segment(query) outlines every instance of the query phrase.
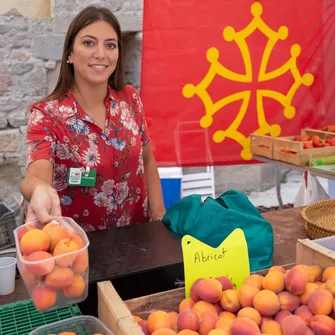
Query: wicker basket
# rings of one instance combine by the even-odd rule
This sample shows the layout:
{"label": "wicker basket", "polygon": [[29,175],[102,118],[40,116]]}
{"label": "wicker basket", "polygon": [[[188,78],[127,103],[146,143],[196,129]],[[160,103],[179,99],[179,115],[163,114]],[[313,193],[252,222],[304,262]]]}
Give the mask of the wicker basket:
{"label": "wicker basket", "polygon": [[319,201],[306,207],[302,210],[301,214],[305,221],[305,229],[307,234],[310,239],[324,238],[330,236],[335,235],[335,199],[328,200]]}

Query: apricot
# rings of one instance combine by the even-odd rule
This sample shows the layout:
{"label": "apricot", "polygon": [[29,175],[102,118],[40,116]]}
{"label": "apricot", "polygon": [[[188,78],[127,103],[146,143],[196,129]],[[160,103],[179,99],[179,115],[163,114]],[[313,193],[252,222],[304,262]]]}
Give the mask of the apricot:
{"label": "apricot", "polygon": [[22,236],[22,238],[20,244],[20,249],[23,254],[23,255],[27,256],[34,252],[39,251],[48,251],[50,243],[49,237],[41,230],[37,229],[33,229],[28,231]]}
{"label": "apricot", "polygon": [[231,333],[229,333],[222,329],[218,328],[216,329],[214,329],[209,332],[208,335],[231,335]]}
{"label": "apricot", "polygon": [[226,290],[222,292],[222,293],[220,301],[220,304],[223,310],[230,312],[235,313],[239,311],[241,307],[239,300],[238,293],[234,290]]}
{"label": "apricot", "polygon": [[218,315],[217,314],[210,311],[207,311],[201,314],[199,325],[198,332],[200,335],[207,335],[211,330],[215,328],[216,324],[219,319]]}
{"label": "apricot", "polygon": [[300,305],[300,298],[292,293],[287,291],[284,291],[277,294],[280,304],[280,310],[284,311],[286,310],[292,312]]}
{"label": "apricot", "polygon": [[315,335],[315,333],[308,327],[307,326],[304,334],[305,335]]}
{"label": "apricot", "polygon": [[170,318],[172,326],[172,328],[177,334],[178,330],[177,323],[179,314],[178,313],[174,311],[170,311],[169,313],[168,311],[168,314]]}
{"label": "apricot", "polygon": [[64,288],[62,291],[65,297],[79,297],[84,293],[85,289],[85,284],[84,280],[81,275],[75,274],[73,277],[73,279],[72,284],[68,287]]}
{"label": "apricot", "polygon": [[76,244],[79,250],[80,249],[82,248],[85,247],[85,244],[81,237],[75,234],[71,233],[70,234],[70,240],[76,243]]}
{"label": "apricot", "polygon": [[310,265],[309,268],[309,283],[312,278],[313,278],[313,281],[311,282],[321,281],[322,279],[322,275],[323,271],[321,267],[317,265]]}
{"label": "apricot", "polygon": [[[60,241],[58,243],[55,247],[53,254],[55,257],[58,256],[62,255],[63,256],[56,259],[56,264],[63,267],[67,267],[71,265],[75,260],[78,254],[76,253],[72,253],[78,250],[78,247],[76,243],[67,238]],[[71,253],[73,254],[71,254],[67,255],[65,254]]]}
{"label": "apricot", "polygon": [[278,271],[284,274],[286,273],[286,270],[281,266],[273,266],[269,268],[268,273],[270,272],[277,271]]}
{"label": "apricot", "polygon": [[254,307],[261,315],[266,316],[273,316],[279,311],[280,307],[280,302],[278,296],[273,292],[269,290],[263,290],[259,292],[258,292],[254,298],[253,303]]}
{"label": "apricot", "polygon": [[300,298],[300,303],[303,305],[307,305],[308,300],[312,292],[319,289],[319,286],[315,283],[308,283],[304,292],[304,293],[299,296]]}
{"label": "apricot", "polygon": [[263,289],[263,283],[264,277],[260,275],[256,274],[251,274],[253,275],[250,275],[246,278],[244,279],[243,284],[254,286],[261,290]]}
{"label": "apricot", "polygon": [[292,293],[296,295],[298,295],[303,294],[307,285],[308,281],[308,274],[305,269],[300,266],[294,266],[286,276],[285,279],[285,285],[287,290]]}
{"label": "apricot", "polygon": [[63,332],[58,335],[78,335],[76,333],[72,332]]}
{"label": "apricot", "polygon": [[240,304],[243,307],[253,307],[253,300],[257,293],[260,292],[259,288],[254,286],[250,285],[243,284],[239,289],[238,296]]}
{"label": "apricot", "polygon": [[141,327],[143,332],[145,335],[149,335],[148,325],[148,321],[146,320],[142,320],[138,321],[139,326]]}
{"label": "apricot", "polygon": [[85,272],[88,267],[89,263],[88,256],[88,252],[87,250],[83,250],[78,253],[72,265],[72,271],[77,274],[81,274]]}
{"label": "apricot", "polygon": [[190,330],[197,331],[199,327],[199,317],[197,312],[191,309],[185,309],[179,313],[178,320],[177,319],[178,330],[188,329]]}
{"label": "apricot", "polygon": [[191,298],[186,298],[184,299],[183,299],[180,303],[178,307],[178,311],[180,312],[185,309],[192,309],[192,307],[193,307],[195,303],[193,299]]}
{"label": "apricot", "polygon": [[212,278],[206,278],[198,282],[197,288],[198,294],[198,295],[201,299],[210,303],[215,303],[219,301],[222,293],[222,287],[221,283],[217,280]]}
{"label": "apricot", "polygon": [[25,259],[28,262],[33,262],[42,261],[44,262],[39,262],[36,264],[31,264],[27,263],[26,266],[27,270],[33,274],[37,276],[43,276],[49,273],[53,270],[55,266],[55,262],[51,254],[45,251],[35,251],[27,256]]}
{"label": "apricot", "polygon": [[220,314],[223,310],[220,304],[220,302],[216,302],[218,303],[214,303],[213,306],[215,307],[217,315],[218,314]]}
{"label": "apricot", "polygon": [[305,323],[307,327],[308,326],[310,325],[310,321],[313,316],[313,313],[309,310],[308,306],[304,305],[301,306],[300,306],[294,311],[294,315],[295,315],[299,316]]}
{"label": "apricot", "polygon": [[260,330],[256,323],[250,319],[245,317],[238,317],[232,322],[231,333],[233,335],[261,335]]}
{"label": "apricot", "polygon": [[184,329],[180,331],[179,330],[178,335],[198,335],[198,332],[187,329]]}
{"label": "apricot", "polygon": [[244,307],[246,308],[242,308],[237,314],[237,317],[244,317],[249,318],[255,322],[259,327],[261,323],[261,316],[259,312],[255,309],[251,307]]}
{"label": "apricot", "polygon": [[304,335],[305,332],[307,327],[306,326],[303,320],[299,317],[295,315],[290,315],[283,319],[281,323],[281,327],[282,329],[283,335]]}
{"label": "apricot", "polygon": [[329,316],[323,315],[314,315],[311,320],[310,323],[310,327],[315,334],[318,335],[331,335],[335,334],[335,321],[331,318]]}
{"label": "apricot", "polygon": [[54,289],[61,289],[66,288],[72,285],[74,277],[74,275],[73,271],[69,268],[64,268],[57,266],[56,266],[53,271],[46,276],[45,281],[46,286],[47,286]]}
{"label": "apricot", "polygon": [[226,312],[232,314],[233,317],[228,316],[224,317],[220,317],[215,326],[215,329],[219,329],[223,330],[228,334],[230,335],[231,333],[231,329],[233,320],[236,319],[236,315],[232,313],[228,312]]}
{"label": "apricot", "polygon": [[70,237],[68,230],[66,230],[63,226],[57,225],[53,225],[55,226],[51,226],[49,229],[45,229],[47,226],[43,229],[46,234],[47,234],[50,240],[50,245],[49,250],[52,252],[60,240],[66,239]]}
{"label": "apricot", "polygon": [[286,317],[290,315],[292,315],[292,313],[290,311],[286,310],[282,311],[280,311],[275,315],[274,320],[275,321],[279,323],[280,325],[281,323],[281,321]]}
{"label": "apricot", "polygon": [[262,333],[267,333],[273,335],[282,335],[282,332],[280,324],[276,321],[274,320],[270,320],[264,324],[261,328]]}
{"label": "apricot", "polygon": [[225,276],[221,276],[214,278],[220,282],[222,287],[222,291],[224,291],[228,289],[232,289],[234,288],[233,284],[229,278]]}
{"label": "apricot", "polygon": [[29,271],[27,270],[26,266],[23,266],[20,271],[21,275],[24,280],[25,283],[28,287],[30,289],[34,288],[37,284],[39,284],[42,279],[42,276],[37,276]]}
{"label": "apricot", "polygon": [[323,282],[327,282],[327,281],[330,277],[335,276],[335,266],[331,266],[327,268],[326,268],[323,273],[322,276],[322,280]]}
{"label": "apricot", "polygon": [[[260,328],[262,328],[268,321],[273,320],[273,318],[268,316],[261,316],[261,321]],[[275,314],[278,315],[278,314],[279,313]]]}
{"label": "apricot", "polygon": [[37,229],[34,225],[30,224],[26,224],[22,226],[21,229],[20,228],[17,233],[19,244],[24,234],[29,231],[35,229]]}
{"label": "apricot", "polygon": [[158,328],[160,329],[156,329],[152,334],[153,335],[176,335],[176,332],[170,328]]}
{"label": "apricot", "polygon": [[56,302],[57,296],[56,291],[47,287],[43,286],[38,286],[32,289],[32,299],[36,308],[39,310],[46,310],[53,306]]}
{"label": "apricot", "polygon": [[170,317],[168,313],[164,311],[160,310],[151,313],[148,318],[148,329],[150,334],[151,334],[156,330],[162,328],[170,328],[172,331],[172,325]]}
{"label": "apricot", "polygon": [[330,277],[326,282],[325,285],[325,289],[329,291],[334,297],[335,295],[335,276],[332,276],[334,277]]}
{"label": "apricot", "polygon": [[207,311],[211,311],[215,313],[216,313],[216,309],[213,304],[209,303],[205,301],[200,300],[193,305],[192,309],[198,313],[200,316],[203,312]]}
{"label": "apricot", "polygon": [[237,316],[233,313],[227,311],[223,311],[219,314],[219,318],[225,320],[234,320],[236,317]]}
{"label": "apricot", "polygon": [[333,295],[328,291],[324,289],[320,289],[315,291],[309,297],[307,305],[310,310],[314,315],[319,314],[329,315],[332,312],[333,308]]}
{"label": "apricot", "polygon": [[275,293],[278,293],[284,290],[285,286],[285,280],[284,275],[282,272],[278,271],[271,271],[273,272],[269,272],[264,278],[263,283],[263,288],[271,291]]}
{"label": "apricot", "polygon": [[142,318],[136,315],[133,315],[134,320],[137,322],[142,321],[140,320],[144,320]]}

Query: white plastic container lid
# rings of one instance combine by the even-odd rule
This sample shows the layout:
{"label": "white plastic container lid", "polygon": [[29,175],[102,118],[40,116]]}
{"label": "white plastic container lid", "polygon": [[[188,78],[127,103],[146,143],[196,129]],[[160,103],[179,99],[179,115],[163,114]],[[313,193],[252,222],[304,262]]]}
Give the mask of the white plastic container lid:
{"label": "white plastic container lid", "polygon": [[160,178],[166,179],[171,178],[182,178],[182,168],[178,167],[166,167],[162,168],[158,168],[158,173],[159,171]]}

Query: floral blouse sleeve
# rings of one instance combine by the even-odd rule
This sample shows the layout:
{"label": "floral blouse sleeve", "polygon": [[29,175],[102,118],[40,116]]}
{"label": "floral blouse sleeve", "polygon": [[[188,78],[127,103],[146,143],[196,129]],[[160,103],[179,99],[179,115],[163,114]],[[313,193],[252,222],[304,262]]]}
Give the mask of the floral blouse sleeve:
{"label": "floral blouse sleeve", "polygon": [[38,108],[35,106],[31,107],[27,130],[27,167],[34,161],[41,159],[45,159],[51,161],[54,165],[54,159],[56,144],[56,140],[54,132],[52,130],[54,125],[51,119],[47,114],[43,112],[43,108],[40,104]]}
{"label": "floral blouse sleeve", "polygon": [[134,107],[137,112],[136,117],[136,122],[139,128],[140,135],[143,146],[145,146],[149,143],[150,139],[148,132],[147,124],[146,121],[142,102],[139,94],[135,88],[131,87],[132,91],[133,91],[132,96],[135,105]]}

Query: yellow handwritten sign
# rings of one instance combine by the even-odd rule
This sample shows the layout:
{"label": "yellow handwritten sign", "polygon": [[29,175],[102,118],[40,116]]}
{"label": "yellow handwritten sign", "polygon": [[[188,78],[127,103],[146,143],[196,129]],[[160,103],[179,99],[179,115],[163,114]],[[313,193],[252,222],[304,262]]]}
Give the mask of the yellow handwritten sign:
{"label": "yellow handwritten sign", "polygon": [[238,228],[233,231],[217,248],[213,248],[189,235],[185,235],[182,239],[182,245],[184,266],[185,286],[185,294],[187,298],[190,297],[190,289],[194,281],[199,278],[205,278],[223,276],[230,278],[236,288],[240,287],[243,281],[250,273],[249,261],[247,245],[243,230]]}

